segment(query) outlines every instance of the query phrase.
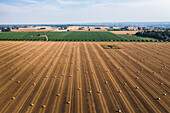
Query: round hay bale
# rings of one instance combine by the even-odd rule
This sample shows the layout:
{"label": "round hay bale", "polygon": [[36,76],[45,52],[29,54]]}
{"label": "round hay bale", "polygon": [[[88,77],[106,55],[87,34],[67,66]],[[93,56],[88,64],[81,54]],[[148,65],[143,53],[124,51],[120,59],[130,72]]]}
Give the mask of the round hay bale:
{"label": "round hay bale", "polygon": [[88,93],[92,93],[91,89]]}
{"label": "round hay bale", "polygon": [[70,101],[65,102],[68,104],[70,104]]}
{"label": "round hay bale", "polygon": [[61,95],[59,94],[55,95],[59,97]]}
{"label": "round hay bale", "polygon": [[81,90],[81,88],[76,89],[79,90]]}
{"label": "round hay bale", "polygon": [[68,76],[71,77],[72,77],[72,75]]}
{"label": "round hay bale", "polygon": [[35,83],[31,84],[35,86],[37,84]]}
{"label": "round hay bale", "polygon": [[128,83],[124,83],[125,87],[127,84]]}
{"label": "round hay bale", "polygon": [[30,106],[34,106],[34,104],[30,104]]}
{"label": "round hay bale", "polygon": [[121,91],[121,90],[117,92],[119,93],[123,92]]}
{"label": "round hay bale", "polygon": [[13,81],[15,79],[12,78],[9,80]]}
{"label": "round hay bale", "polygon": [[99,93],[101,93],[101,91],[96,92]]}
{"label": "round hay bale", "polygon": [[120,110],[115,111],[120,113],[122,111]]}
{"label": "round hay bale", "polygon": [[163,83],[160,83],[160,85],[163,85]]}
{"label": "round hay bale", "polygon": [[160,98],[157,98],[157,100],[160,100]]}
{"label": "round hay bale", "polygon": [[53,76],[53,78],[56,78],[56,76]]}
{"label": "round hay bale", "polygon": [[13,97],[10,99],[14,100],[17,98]]}
{"label": "round hay bale", "polygon": [[162,71],[158,72],[161,73],[162,73]]}
{"label": "round hay bale", "polygon": [[164,96],[166,96],[166,93],[163,93]]}
{"label": "round hay bale", "polygon": [[107,80],[106,82],[105,80],[105,84],[108,84]]}
{"label": "round hay bale", "polygon": [[40,106],[43,108],[44,108],[47,106],[45,105]]}
{"label": "round hay bale", "polygon": [[139,77],[136,77],[136,79],[139,79]]}
{"label": "round hay bale", "polygon": [[17,81],[17,83],[20,83],[20,81]]}
{"label": "round hay bale", "polygon": [[139,89],[139,87],[136,87],[136,89]]}

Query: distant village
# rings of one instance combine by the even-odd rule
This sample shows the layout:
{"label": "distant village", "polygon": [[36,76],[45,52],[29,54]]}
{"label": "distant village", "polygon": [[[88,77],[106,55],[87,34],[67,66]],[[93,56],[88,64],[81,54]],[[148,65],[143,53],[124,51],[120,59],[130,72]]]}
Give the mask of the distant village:
{"label": "distant village", "polygon": [[62,26],[34,26],[36,25],[32,26],[33,25],[28,26],[24,25],[26,26],[18,25],[13,25],[9,26],[0,26],[0,32],[39,32],[43,31],[44,33],[44,31],[49,32],[59,32],[63,31],[61,32],[68,31],[66,32],[71,31],[170,31],[170,27],[157,27],[149,26],[151,27],[145,26],[139,27],[119,26],[121,27],[117,26],[108,26],[110,27],[106,26],[66,26],[68,25]]}

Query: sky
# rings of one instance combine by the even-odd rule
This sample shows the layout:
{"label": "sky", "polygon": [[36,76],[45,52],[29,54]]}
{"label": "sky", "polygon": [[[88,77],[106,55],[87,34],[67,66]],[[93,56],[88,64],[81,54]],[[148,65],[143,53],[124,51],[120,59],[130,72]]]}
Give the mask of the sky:
{"label": "sky", "polygon": [[61,24],[84,23],[90,23],[111,22],[165,22],[170,22],[170,0],[0,0],[0,24]]}

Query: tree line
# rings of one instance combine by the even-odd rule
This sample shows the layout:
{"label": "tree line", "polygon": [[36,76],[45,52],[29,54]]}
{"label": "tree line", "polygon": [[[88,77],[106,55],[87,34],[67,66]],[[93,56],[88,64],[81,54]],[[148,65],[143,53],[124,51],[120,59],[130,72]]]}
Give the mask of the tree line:
{"label": "tree line", "polygon": [[11,31],[10,27],[4,28],[6,27],[1,27],[0,30],[3,32],[10,32]]}
{"label": "tree line", "polygon": [[170,42],[170,31],[144,31],[142,32],[138,32],[135,34],[136,36],[145,37],[149,37],[154,38],[159,40],[168,41]]}

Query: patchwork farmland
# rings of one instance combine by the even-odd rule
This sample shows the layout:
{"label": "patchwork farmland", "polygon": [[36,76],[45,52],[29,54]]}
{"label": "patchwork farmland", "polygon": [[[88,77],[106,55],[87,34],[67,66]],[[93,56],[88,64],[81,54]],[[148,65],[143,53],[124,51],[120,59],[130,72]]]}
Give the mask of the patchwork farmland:
{"label": "patchwork farmland", "polygon": [[[64,113],[112,113],[116,112],[131,113],[137,112],[150,113],[155,113],[159,112],[166,113],[170,112],[169,108],[170,90],[169,84],[170,66],[170,43],[149,43],[109,42],[48,42],[2,41],[0,43],[0,113],[15,113],[19,112],[26,113]],[[52,33],[47,33],[49,39],[56,39],[57,36],[64,37],[70,36],[75,37],[74,40],[78,40],[75,33],[70,32],[60,33]],[[32,35],[32,33],[29,34],[25,33],[17,34],[16,38],[11,32],[11,37],[14,39],[20,39]],[[108,36],[110,41],[114,37],[121,37],[121,36],[108,33],[103,33],[99,35]],[[105,49],[100,45],[114,45],[121,49]],[[99,34],[97,33],[91,33],[91,38]],[[94,38],[84,39],[87,40],[99,40]],[[87,36],[86,32],[82,38]],[[0,37],[5,34],[0,33]],[[100,40],[105,40],[101,37]]]}
{"label": "patchwork farmland", "polygon": [[[48,41],[84,41],[95,42],[99,41],[101,42],[105,41],[110,42],[110,41],[119,42],[155,42],[155,41],[157,42],[158,40],[151,38],[144,38],[136,37],[128,35],[118,35],[108,32],[45,32],[47,33],[41,32],[10,32],[8,33],[0,33],[0,40],[3,41],[46,41],[45,34],[48,36]],[[41,36],[33,37],[33,36],[35,35],[39,35]]]}

